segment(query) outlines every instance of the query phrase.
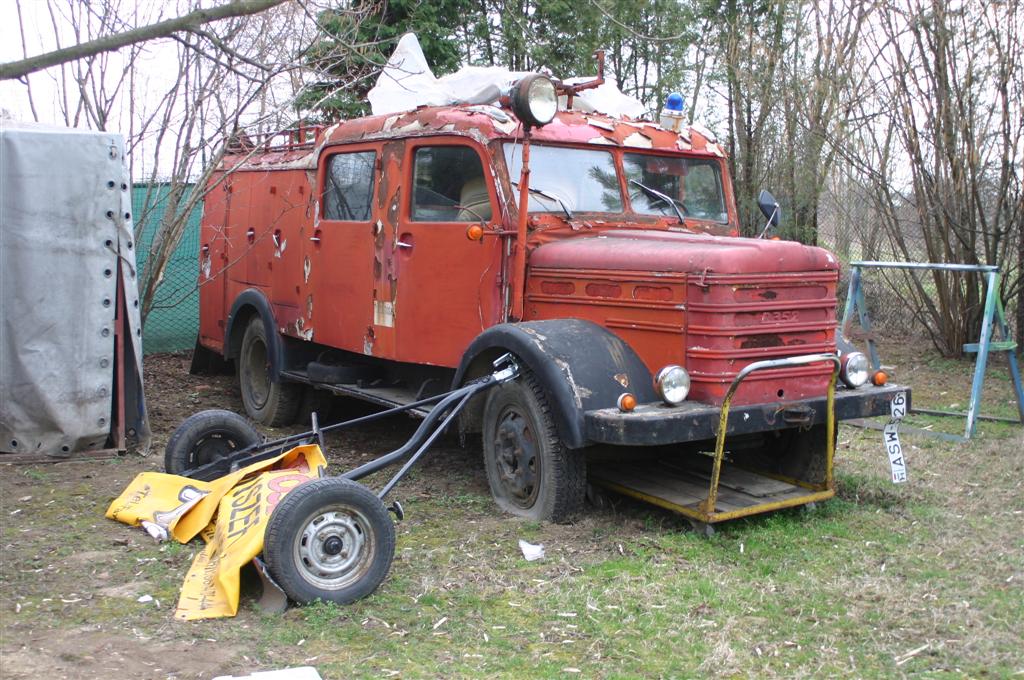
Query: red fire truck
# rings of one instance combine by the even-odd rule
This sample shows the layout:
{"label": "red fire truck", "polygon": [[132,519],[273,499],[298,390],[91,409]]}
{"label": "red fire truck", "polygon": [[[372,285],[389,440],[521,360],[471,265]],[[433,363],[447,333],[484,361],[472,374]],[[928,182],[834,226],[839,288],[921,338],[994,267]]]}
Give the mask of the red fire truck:
{"label": "red fire truck", "polygon": [[[393,407],[451,389],[491,371],[495,358],[511,353],[521,376],[470,405],[459,420],[462,433],[481,437],[488,482],[498,506],[515,514],[560,522],[579,511],[591,484],[634,495],[708,523],[832,497],[835,420],[888,414],[893,400],[906,401],[910,392],[871,375],[860,352],[837,351],[836,290],[840,265],[827,250],[787,241],[739,237],[736,206],[723,149],[707,129],[612,117],[573,109],[575,89],[538,74],[522,79],[496,103],[467,103],[361,118],[254,144],[237,140],[209,185],[202,225],[199,359],[215,355],[234,362],[247,415],[266,426],[293,422],[305,394],[317,389]],[[778,221],[778,204],[764,191],[761,202],[770,226]]]}

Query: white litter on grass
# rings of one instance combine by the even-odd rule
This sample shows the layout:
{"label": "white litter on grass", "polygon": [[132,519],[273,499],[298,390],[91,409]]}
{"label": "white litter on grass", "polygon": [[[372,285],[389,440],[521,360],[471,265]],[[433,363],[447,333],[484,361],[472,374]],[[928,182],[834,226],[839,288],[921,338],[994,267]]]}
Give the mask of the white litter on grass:
{"label": "white litter on grass", "polygon": [[141,595],[137,600],[138,603],[147,603],[152,602],[154,598],[150,595]]}
{"label": "white litter on grass", "polygon": [[532,544],[524,540],[520,539],[518,543],[524,557],[528,561],[533,561],[541,559],[545,556],[544,548],[542,544]]}
{"label": "white litter on grass", "polygon": [[153,522],[142,520],[141,523],[142,528],[153,538],[160,542],[166,541],[169,537],[167,529]]}
{"label": "white litter on grass", "polygon": [[299,667],[277,670],[257,672],[242,676],[217,676],[212,680],[323,680],[317,670],[310,666]]}

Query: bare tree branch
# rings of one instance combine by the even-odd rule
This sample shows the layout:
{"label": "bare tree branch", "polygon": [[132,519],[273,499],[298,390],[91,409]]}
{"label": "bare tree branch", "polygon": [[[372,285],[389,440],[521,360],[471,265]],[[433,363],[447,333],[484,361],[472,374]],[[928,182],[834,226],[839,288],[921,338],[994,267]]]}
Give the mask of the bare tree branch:
{"label": "bare tree branch", "polygon": [[17,79],[46,68],[98,54],[117,50],[123,47],[158,38],[168,37],[176,32],[194,30],[203,25],[219,20],[255,14],[284,3],[287,0],[232,0],[228,3],[209,9],[199,9],[182,16],[107,36],[17,61],[0,64],[0,79]]}

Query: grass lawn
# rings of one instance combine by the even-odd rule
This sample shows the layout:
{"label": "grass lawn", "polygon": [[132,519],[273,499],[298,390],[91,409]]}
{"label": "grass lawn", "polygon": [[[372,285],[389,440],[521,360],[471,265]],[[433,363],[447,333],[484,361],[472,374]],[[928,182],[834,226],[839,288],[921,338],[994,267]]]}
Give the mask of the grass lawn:
{"label": "grass lawn", "polygon": [[[142,532],[102,518],[107,504],[137,472],[161,467],[162,455],[60,465],[0,466],[0,636],[0,675],[5,678],[204,677],[309,664],[325,678],[479,676],[522,677],[802,677],[849,676],[1005,677],[1024,673],[1024,440],[1020,426],[984,422],[975,440],[963,446],[906,434],[909,484],[891,485],[880,432],[843,426],[839,433],[836,498],[809,512],[798,509],[721,525],[713,538],[701,538],[674,514],[622,498],[566,527],[523,521],[500,514],[488,494],[478,447],[443,446],[396,491],[407,516],[398,526],[398,548],[391,575],[373,596],[349,606],[317,604],[270,616],[256,608],[257,587],[245,588],[238,618],[183,624],[171,619],[177,592],[197,545],[157,544]],[[914,387],[915,403],[943,409],[957,402],[964,409],[972,364],[939,360],[907,349],[883,348],[883,363],[895,364],[895,379]],[[228,379],[188,376],[169,360],[147,367],[157,384],[187,406],[241,408]],[[414,424],[403,420],[328,439],[329,458],[339,470],[405,440]],[[998,362],[988,372],[986,411],[1012,415],[1009,385]],[[179,414],[150,392],[159,453]],[[516,546],[520,538],[545,545],[545,559],[527,563]],[[914,424],[962,432],[962,420],[915,419]]]}

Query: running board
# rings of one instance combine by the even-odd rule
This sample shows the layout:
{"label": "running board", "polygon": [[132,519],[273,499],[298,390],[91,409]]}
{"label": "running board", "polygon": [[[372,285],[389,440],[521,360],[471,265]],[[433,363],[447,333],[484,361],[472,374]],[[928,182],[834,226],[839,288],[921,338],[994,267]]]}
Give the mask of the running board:
{"label": "running board", "polygon": [[[350,384],[335,384],[310,381],[304,370],[288,370],[280,372],[283,377],[290,381],[309,385],[336,395],[355,398],[388,408],[393,408],[406,405],[416,400],[416,395],[413,390],[405,388],[392,386],[384,387],[362,387],[354,383]],[[432,410],[433,404],[408,410],[409,415],[419,418],[425,418]]]}

